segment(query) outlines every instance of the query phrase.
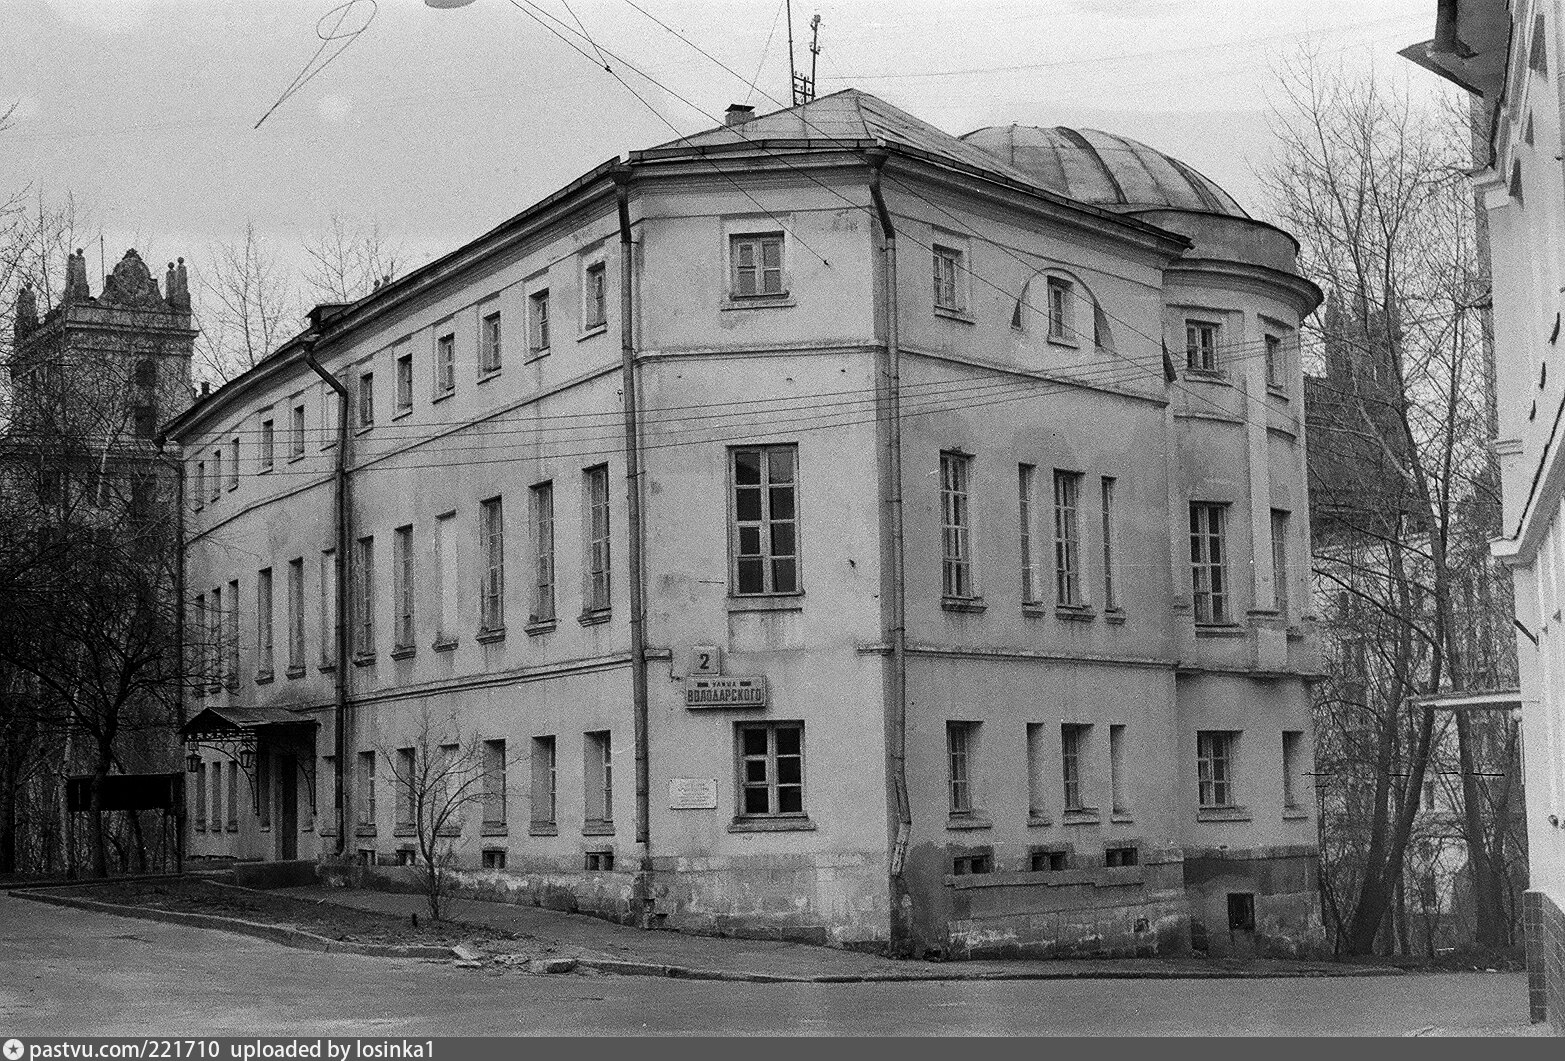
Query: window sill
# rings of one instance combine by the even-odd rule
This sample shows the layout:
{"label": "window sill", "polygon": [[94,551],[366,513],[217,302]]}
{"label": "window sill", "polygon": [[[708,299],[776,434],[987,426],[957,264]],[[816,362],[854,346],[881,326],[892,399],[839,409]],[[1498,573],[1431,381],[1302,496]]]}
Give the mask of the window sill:
{"label": "window sill", "polygon": [[1105,622],[1110,625],[1121,626],[1125,624],[1127,620],[1127,616],[1122,609],[1110,609],[1105,611],[1104,616]]}
{"label": "window sill", "polygon": [[1110,821],[1114,823],[1127,824],[1133,824],[1134,820],[1133,816],[1129,812],[1122,810],[1116,810],[1111,813]]}
{"label": "window sill", "polygon": [[480,836],[485,837],[509,836],[509,831],[507,823],[503,822],[486,822],[481,825]]}
{"label": "window sill", "polygon": [[531,822],[529,825],[528,834],[532,836],[558,836],[558,831],[557,823],[552,822]]}
{"label": "window sill", "polygon": [[336,666],[334,662],[327,661],[318,664],[318,671],[324,673],[334,672],[336,670]]}
{"label": "window sill", "polygon": [[524,628],[525,635],[532,637],[556,630],[557,620],[552,618],[543,620],[531,620]]}
{"label": "window sill", "polygon": [[933,310],[934,316],[972,325],[977,323],[976,318],[965,310],[935,305]]}
{"label": "window sill", "polygon": [[352,662],[355,667],[366,667],[376,665],[376,653],[370,652],[368,653],[361,653],[354,656]]}
{"label": "window sill", "polygon": [[416,828],[414,824],[410,823],[397,824],[393,831],[393,837],[398,838],[412,837],[416,835]]}
{"label": "window sill", "polygon": [[1225,386],[1230,385],[1226,371],[1219,369],[1205,369],[1186,366],[1182,371],[1186,379],[1200,381]]}
{"label": "window sill", "polygon": [[456,392],[454,387],[450,389],[440,392],[434,393],[431,398],[432,404],[446,400],[454,396]]}
{"label": "window sill", "polygon": [[1028,828],[1039,827],[1050,827],[1054,824],[1052,819],[1045,815],[1034,814],[1030,814],[1027,823]]}
{"label": "window sill", "polygon": [[481,385],[501,376],[503,373],[503,368],[497,367],[486,371],[482,371],[477,378],[477,384]]}
{"label": "window sill", "polygon": [[413,658],[416,654],[416,647],[411,645],[395,646],[390,654],[391,659],[396,660],[403,660]]}
{"label": "window sill", "polygon": [[275,467],[271,463],[258,468],[257,474],[267,474],[272,472]]}
{"label": "window sill", "polygon": [[286,463],[293,464],[305,459],[305,455],[303,452],[291,454],[286,458]]}
{"label": "window sill", "polygon": [[391,420],[394,421],[404,418],[411,414],[412,410],[412,405],[399,408],[392,415]]}
{"label": "window sill", "polygon": [[1094,825],[1101,824],[1101,814],[1097,808],[1081,808],[1077,809],[1064,811],[1062,817],[1062,825],[1068,826],[1079,825]]}
{"label": "window sill", "polygon": [[1072,341],[1061,336],[1048,335],[1045,340],[1049,345],[1069,349],[1080,349],[1081,344]]}
{"label": "window sill", "polygon": [[502,626],[490,628],[481,628],[476,635],[475,640],[481,644],[489,644],[504,641],[506,636],[506,627]]}
{"label": "window sill", "polygon": [[1197,815],[1197,821],[1206,822],[1244,822],[1251,821],[1252,817],[1248,809],[1243,806],[1235,806],[1208,807],[1198,808]]}
{"label": "window sill", "polygon": [[255,671],[254,680],[255,684],[260,685],[269,684],[273,682],[275,676],[273,670],[269,669]]}
{"label": "window sill", "polygon": [[735,817],[726,830],[731,833],[805,831],[814,831],[817,827],[808,817],[803,815],[792,817]]}
{"label": "window sill", "polygon": [[355,827],[354,834],[357,837],[376,837],[378,833],[377,827],[372,824],[360,824]]}
{"label": "window sill", "polygon": [[1248,633],[1244,628],[1236,624],[1204,624],[1196,623],[1195,635],[1199,638],[1232,639],[1245,637]]}
{"label": "window sill", "polygon": [[1054,610],[1056,618],[1064,621],[1089,623],[1095,621],[1097,617],[1096,611],[1090,605],[1056,605]]}
{"label": "window sill", "polygon": [[946,830],[974,830],[989,829],[993,827],[993,821],[985,814],[978,811],[971,812],[950,812],[946,825]]}
{"label": "window sill", "polygon": [[1308,820],[1309,816],[1308,812],[1304,808],[1296,807],[1287,807],[1283,810],[1282,817],[1285,820]]}
{"label": "window sill", "polygon": [[442,638],[438,639],[432,643],[431,647],[433,652],[449,652],[454,650],[458,644],[458,639],[454,638]]}
{"label": "window sill", "polygon": [[731,295],[720,304],[721,312],[765,309],[790,308],[796,306],[796,302],[787,292],[775,295],[747,296],[737,296]]}
{"label": "window sill", "polygon": [[577,341],[581,342],[586,340],[606,333],[608,329],[607,321],[586,326],[577,337]]}
{"label": "window sill", "polygon": [[950,597],[941,597],[941,608],[946,611],[964,613],[983,613],[986,609],[986,605],[981,597],[962,598]]}
{"label": "window sill", "polygon": [[584,627],[606,623],[611,619],[612,613],[610,609],[602,609],[582,613],[578,618],[579,624]]}
{"label": "window sill", "polygon": [[582,836],[615,836],[615,826],[613,821],[593,820],[585,823],[582,829]]}
{"label": "window sill", "polygon": [[1289,396],[1285,388],[1281,386],[1269,383],[1267,386],[1267,392],[1268,396],[1277,398],[1285,403],[1289,401]]}
{"label": "window sill", "polygon": [[436,835],[439,838],[458,838],[462,836],[462,828],[459,824],[458,826],[447,826],[437,830]]}
{"label": "window sill", "polygon": [[237,833],[238,831],[238,826],[237,822],[230,822],[227,826],[226,832]]}
{"label": "window sill", "polygon": [[524,360],[524,364],[531,363],[542,359],[548,357],[551,351],[549,347],[543,347],[530,350],[529,355]]}
{"label": "window sill", "polygon": [[727,613],[789,611],[802,611],[804,595],[801,591],[797,593],[787,594],[729,595],[726,604]]}
{"label": "window sill", "polygon": [[288,667],[285,673],[285,677],[290,680],[293,680],[304,676],[306,672],[306,668],[301,665],[294,665]]}
{"label": "window sill", "polygon": [[371,422],[370,424],[360,425],[355,428],[354,431],[355,437],[367,434],[372,431],[375,425]]}

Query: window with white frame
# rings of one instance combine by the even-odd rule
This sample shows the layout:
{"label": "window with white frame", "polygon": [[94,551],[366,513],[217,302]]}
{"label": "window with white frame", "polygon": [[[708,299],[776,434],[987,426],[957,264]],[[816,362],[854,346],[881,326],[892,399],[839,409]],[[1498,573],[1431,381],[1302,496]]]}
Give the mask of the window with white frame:
{"label": "window with white frame", "polygon": [[606,262],[599,260],[585,266],[583,281],[583,328],[589,331],[605,327],[607,322]]}
{"label": "window with white frame", "polygon": [[482,751],[482,795],[483,825],[488,826],[502,826],[507,822],[506,791],[506,742],[502,740],[484,740]]}
{"label": "window with white frame", "polygon": [[534,826],[555,826],[557,818],[557,776],[556,739],[554,735],[535,736],[532,741],[530,819]]}
{"label": "window with white frame", "polygon": [[962,288],[963,252],[959,249],[938,245],[932,247],[934,305],[936,309],[959,313],[965,309]]}
{"label": "window with white frame", "polygon": [[1283,786],[1285,810],[1296,810],[1300,808],[1299,798],[1302,778],[1301,772],[1303,741],[1303,731],[1284,731],[1282,735],[1283,743]]}
{"label": "window with white frame", "polygon": [[209,614],[208,644],[211,652],[210,663],[207,673],[209,691],[216,692],[221,690],[223,683],[223,670],[226,659],[224,640],[225,631],[223,587],[214,587],[211,596],[211,608]]}
{"label": "window with white frame", "polygon": [[972,457],[955,451],[940,454],[942,534],[942,593],[946,598],[968,599],[976,596],[974,585],[969,504],[969,481]]}
{"label": "window with white frame", "polygon": [[353,573],[355,581],[354,620],[354,652],[357,657],[372,658],[375,650],[374,595],[375,574],[374,569],[374,536],[366,536],[358,539]]}
{"label": "window with white frame", "polygon": [[1285,350],[1283,340],[1279,335],[1268,334],[1264,336],[1266,381],[1268,388],[1280,389],[1285,386],[1286,380]]}
{"label": "window with white frame", "polygon": [[400,827],[407,828],[415,826],[419,791],[416,761],[416,749],[412,747],[396,749],[396,765],[394,770],[397,793],[396,805],[397,813],[396,824]]}
{"label": "window with white frame", "polygon": [[496,497],[480,502],[480,542],[484,565],[482,577],[480,626],[481,630],[490,632],[504,630],[504,534],[502,498]]}
{"label": "window with white frame", "polygon": [[1191,319],[1186,321],[1186,339],[1187,369],[1199,372],[1216,373],[1220,368],[1218,355],[1219,347],[1220,325],[1215,322]]}
{"label": "window with white frame", "polygon": [[405,349],[395,357],[395,394],[396,408],[399,413],[411,410],[413,403],[413,359],[411,349]]}
{"label": "window with white frame", "polygon": [[221,446],[212,450],[212,476],[210,486],[209,502],[215,503],[220,497],[222,491],[223,473],[223,452]]}
{"label": "window with white frame", "polygon": [[794,593],[800,590],[797,496],[797,446],[785,445],[731,449],[731,538],[733,594],[742,596],[775,593]]}
{"label": "window with white frame", "polygon": [[239,460],[240,440],[236,435],[230,442],[229,475],[227,485],[227,490],[236,490],[239,484]]}
{"label": "window with white frame", "polygon": [[601,465],[584,470],[583,477],[586,524],[586,567],[584,613],[606,612],[610,607],[610,526],[608,465]]}
{"label": "window with white frame", "polygon": [[1118,588],[1115,577],[1117,560],[1116,552],[1117,540],[1115,494],[1117,482],[1115,478],[1105,476],[1100,479],[1101,535],[1103,561],[1103,606],[1106,611],[1115,611],[1119,609]]}
{"label": "window with white frame", "polygon": [[210,655],[209,631],[207,617],[207,598],[205,593],[197,593],[194,598],[192,613],[187,627],[189,640],[193,650],[189,653],[197,681],[194,690],[196,696],[203,696],[208,678]]}
{"label": "window with white frame", "polygon": [[1272,509],[1270,514],[1271,548],[1273,567],[1273,584],[1274,608],[1286,617],[1289,607],[1288,591],[1290,578],[1288,546],[1289,511],[1278,509]]}
{"label": "window with white frame", "polygon": [[1034,521],[1035,517],[1036,466],[1021,463],[1018,467],[1018,489],[1020,524],[1020,551],[1023,603],[1037,603],[1041,598],[1041,567]]}
{"label": "window with white frame", "polygon": [[257,662],[257,677],[271,677],[274,664],[273,619],[273,570],[269,567],[258,571],[257,584],[257,607],[256,616],[258,657]]}
{"label": "window with white frame", "polygon": [[740,723],[735,726],[739,764],[739,817],[803,817],[803,722]]}
{"label": "window with white frame", "polygon": [[550,291],[546,288],[533,292],[529,297],[529,350],[535,356],[547,353],[550,348]]}
{"label": "window with white frame", "polygon": [[306,410],[304,403],[300,402],[293,405],[290,412],[289,459],[302,457],[305,451]]}
{"label": "window with white frame", "polygon": [[1079,606],[1084,603],[1081,590],[1080,536],[1079,515],[1081,474],[1056,470],[1053,475],[1054,497],[1054,534],[1056,589],[1056,604],[1069,607]]}
{"label": "window with white frame", "polygon": [[613,822],[613,768],[610,730],[584,733],[584,782],[585,816],[588,824],[607,825]]}
{"label": "window with white frame", "polygon": [[322,388],[320,449],[324,451],[336,446],[344,417],[351,426],[354,413],[351,396],[352,378],[343,381],[351,393],[346,405],[334,389]]}
{"label": "window with white frame", "polygon": [[415,598],[413,529],[410,524],[393,530],[393,557],[394,647],[399,650],[411,650],[415,645],[414,616],[414,602]]}
{"label": "window with white frame", "polygon": [[225,683],[231,691],[237,690],[239,681],[240,653],[240,643],[239,628],[240,623],[239,594],[239,580],[231,580],[228,584],[228,600],[225,629],[223,639],[225,653],[224,660],[224,677]]}
{"label": "window with white frame", "polygon": [[1072,318],[1073,288],[1071,281],[1057,277],[1048,277],[1047,282],[1048,338],[1052,341],[1072,344],[1076,343],[1076,334]]}
{"label": "window with white frame", "polygon": [[1126,727],[1122,724],[1109,725],[1109,747],[1110,789],[1112,813],[1122,815],[1128,813],[1128,801],[1124,787],[1125,778],[1124,759],[1125,733]]}
{"label": "window with white frame", "polygon": [[1048,800],[1044,765],[1046,759],[1045,736],[1046,728],[1042,723],[1027,723],[1026,728],[1026,757],[1028,788],[1028,808],[1029,818],[1035,820],[1046,820]]}
{"label": "window with white frame", "polygon": [[450,330],[437,333],[435,344],[435,397],[441,397],[453,393],[456,387],[455,346],[455,332]]}
{"label": "window with white frame", "polygon": [[784,278],[783,251],[783,233],[735,234],[730,237],[731,297],[738,299],[765,297],[781,298],[787,294]]}
{"label": "window with white frame", "polygon": [[500,372],[502,365],[502,322],[501,313],[497,305],[492,302],[480,307],[479,362],[480,372],[485,375]]}
{"label": "window with white frame", "polygon": [[357,382],[357,422],[360,430],[364,430],[373,426],[375,418],[374,403],[374,374],[372,370],[360,371]]}
{"label": "window with white frame", "polygon": [[1201,808],[1222,808],[1234,806],[1234,762],[1238,736],[1238,731],[1199,731],[1197,735],[1199,804]]}
{"label": "window with white frame", "polygon": [[376,809],[376,787],[375,783],[376,765],[376,755],[374,751],[363,751],[358,754],[357,795],[358,825],[363,826],[374,826],[377,818]]}
{"label": "window with white frame", "polygon": [[197,461],[195,466],[194,487],[194,509],[198,511],[202,509],[204,505],[206,476],[206,466],[205,461]]}
{"label": "window with white frame", "polygon": [[1063,785],[1064,809],[1069,812],[1090,810],[1085,800],[1087,792],[1086,779],[1088,760],[1087,756],[1091,729],[1091,724],[1066,723],[1061,725],[1061,773]]}
{"label": "window with white frame", "polygon": [[333,666],[336,661],[336,642],[340,618],[338,613],[337,586],[339,576],[335,549],[326,549],[321,552],[319,587],[320,591],[319,612],[321,618],[320,627],[320,663],[323,668]]}
{"label": "window with white frame", "polygon": [[530,487],[530,537],[533,550],[533,578],[530,623],[553,622],[556,616],[554,513],[553,482],[547,481]]}
{"label": "window with white frame", "polygon": [[267,416],[261,420],[260,433],[259,470],[264,471],[270,471],[274,465],[274,448],[275,442],[274,421],[272,417]]}
{"label": "window with white frame", "polygon": [[1227,505],[1218,503],[1192,502],[1190,506],[1190,550],[1195,621],[1202,624],[1226,624],[1231,621],[1227,567],[1227,551],[1225,531]]}
{"label": "window with white frame", "polygon": [[437,516],[434,546],[434,563],[436,584],[436,598],[439,603],[439,620],[437,634],[437,644],[443,645],[455,643],[459,621],[459,599],[458,526],[455,511]]}
{"label": "window with white frame", "polygon": [[288,667],[290,672],[303,670],[305,649],[304,584],[304,558],[301,556],[290,561],[288,567]]}
{"label": "window with white frame", "polygon": [[976,748],[979,723],[968,721],[948,721],[946,725],[947,741],[949,811],[952,816],[972,815],[974,809],[974,797],[972,771],[973,758]]}

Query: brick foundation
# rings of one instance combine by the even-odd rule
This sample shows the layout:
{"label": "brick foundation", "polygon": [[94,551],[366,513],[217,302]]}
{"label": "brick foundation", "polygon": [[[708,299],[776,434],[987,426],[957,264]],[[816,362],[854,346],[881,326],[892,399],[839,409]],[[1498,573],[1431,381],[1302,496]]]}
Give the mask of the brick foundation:
{"label": "brick foundation", "polygon": [[1557,1034],[1565,1035],[1565,914],[1546,893],[1528,890],[1524,896],[1524,928],[1531,1022],[1537,1023],[1549,1022]]}

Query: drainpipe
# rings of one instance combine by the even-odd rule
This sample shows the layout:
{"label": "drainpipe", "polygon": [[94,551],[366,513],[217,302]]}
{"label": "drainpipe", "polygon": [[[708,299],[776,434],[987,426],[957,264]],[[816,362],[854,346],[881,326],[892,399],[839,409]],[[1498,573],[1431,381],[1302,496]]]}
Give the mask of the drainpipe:
{"label": "drainpipe", "polygon": [[[186,602],[185,489],[184,462],[170,457],[165,450],[166,436],[160,434],[154,441],[156,459],[172,468],[175,489],[175,537],[176,559],[174,573],[174,594],[176,613],[174,658],[180,678],[176,714],[181,731],[187,721],[184,680],[186,656]],[[188,817],[185,797],[180,800],[176,813],[176,873],[182,874],[187,840]],[[185,776],[183,754],[177,764],[181,775]]]}
{"label": "drainpipe", "polygon": [[624,415],[624,452],[629,532],[628,559],[630,646],[634,726],[634,755],[636,810],[636,842],[641,850],[637,889],[643,927],[647,925],[653,902],[651,890],[648,706],[648,672],[646,658],[645,611],[643,576],[644,527],[641,506],[641,478],[633,313],[633,281],[634,249],[629,210],[629,167],[623,167],[614,173],[621,249],[619,274],[622,388]]}
{"label": "drainpipe", "polygon": [[868,155],[871,166],[869,189],[881,229],[884,263],[881,273],[885,325],[884,348],[878,357],[883,386],[877,388],[877,422],[886,426],[881,488],[889,569],[882,572],[883,599],[889,599],[885,635],[891,650],[891,668],[885,701],[886,755],[895,824],[889,871],[892,944],[911,939],[911,898],[907,895],[904,873],[912,817],[906,782],[906,623],[902,461],[898,287],[896,231],[881,191],[881,171],[887,157],[883,151]]}
{"label": "drainpipe", "polygon": [[347,592],[345,575],[350,538],[348,461],[349,429],[349,400],[347,388],[316,360],[312,346],[307,345],[304,352],[305,361],[337,394],[339,408],[334,497],[336,532],[336,547],[334,560],[336,624],[335,637],[334,799],[337,855],[344,856],[347,851],[346,827],[348,804],[345,777],[349,727],[348,662],[347,640],[349,631],[346,613]]}

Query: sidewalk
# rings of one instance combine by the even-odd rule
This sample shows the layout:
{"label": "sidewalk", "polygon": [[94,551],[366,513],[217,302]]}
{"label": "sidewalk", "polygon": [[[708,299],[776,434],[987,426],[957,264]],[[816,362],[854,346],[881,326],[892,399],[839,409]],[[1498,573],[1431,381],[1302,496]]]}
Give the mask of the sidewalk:
{"label": "sidewalk", "polygon": [[[827,982],[938,980],[1125,978],[1177,979],[1399,975],[1400,970],[1338,963],[1263,959],[1244,961],[1212,959],[996,960],[945,962],[903,961],[808,944],[689,935],[668,931],[645,931],[595,918],[534,907],[455,898],[450,905],[450,918],[494,929],[497,939],[473,941],[474,948],[486,957],[508,962],[520,959],[569,959],[604,972],[728,980]],[[274,890],[277,894],[404,917],[425,914],[425,902],[419,895],[314,886]]]}

